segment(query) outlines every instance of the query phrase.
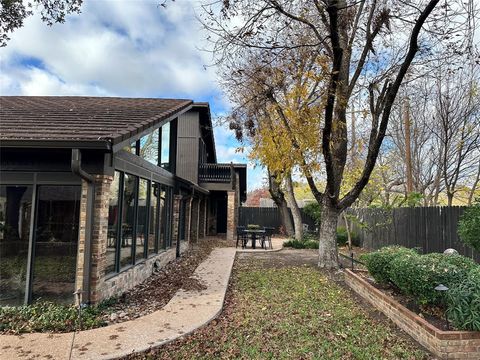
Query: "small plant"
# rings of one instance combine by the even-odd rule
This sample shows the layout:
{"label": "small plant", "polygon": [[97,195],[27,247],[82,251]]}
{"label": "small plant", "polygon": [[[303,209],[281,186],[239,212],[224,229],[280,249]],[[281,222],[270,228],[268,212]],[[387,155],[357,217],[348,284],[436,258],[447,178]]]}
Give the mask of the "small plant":
{"label": "small plant", "polygon": [[403,247],[397,246],[389,246],[370,253],[361,255],[360,258],[365,264],[369,272],[375,280],[379,283],[383,284],[387,284],[391,279],[390,275],[391,271],[391,265],[393,260],[397,258],[402,257],[402,258],[406,255],[417,256],[417,254],[414,250]]}
{"label": "small plant", "polygon": [[455,327],[465,330],[480,331],[480,266],[476,266],[467,275],[464,280],[452,285],[447,294],[448,315]]}
{"label": "small plant", "polygon": [[[44,301],[18,307],[0,307],[0,331],[8,331],[14,333],[39,332],[45,332],[50,331],[61,332],[74,331],[78,326],[78,309],[73,305],[61,305]],[[95,306],[88,306],[82,310],[82,328],[87,329],[107,325],[102,318],[102,313],[108,306],[102,303]]]}
{"label": "small plant", "polygon": [[302,240],[291,239],[283,243],[284,248],[285,247],[290,247],[296,249],[318,249],[319,245],[319,241],[318,240],[314,235],[308,234],[304,236]]}
{"label": "small plant", "polygon": [[[338,227],[337,230],[337,243],[339,246],[343,246],[347,245],[348,241],[348,236],[347,229],[344,227]],[[360,240],[359,235],[352,231],[351,230],[350,234],[353,246],[359,246],[360,244]]]}
{"label": "small plant", "polygon": [[461,217],[458,224],[458,233],[461,240],[467,245],[480,252],[480,199],[477,199],[475,203],[472,207],[467,208]]}
{"label": "small plant", "polygon": [[254,224],[248,224],[247,227],[248,230],[258,230],[260,229],[260,225]]}

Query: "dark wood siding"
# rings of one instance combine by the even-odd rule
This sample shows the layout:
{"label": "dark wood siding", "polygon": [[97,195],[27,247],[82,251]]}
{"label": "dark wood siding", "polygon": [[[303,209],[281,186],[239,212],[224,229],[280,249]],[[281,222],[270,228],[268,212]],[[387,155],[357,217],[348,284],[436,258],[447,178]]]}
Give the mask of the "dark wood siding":
{"label": "dark wood siding", "polygon": [[199,137],[200,139],[199,117],[199,113],[195,111],[188,111],[178,117],[178,133],[176,171],[176,175],[194,183],[198,183]]}

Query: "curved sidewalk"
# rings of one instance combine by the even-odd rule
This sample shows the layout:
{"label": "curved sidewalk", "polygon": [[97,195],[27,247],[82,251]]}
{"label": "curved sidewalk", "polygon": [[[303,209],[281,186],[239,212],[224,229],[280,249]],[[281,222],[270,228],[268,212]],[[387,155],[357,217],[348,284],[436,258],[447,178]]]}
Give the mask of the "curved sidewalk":
{"label": "curved sidewalk", "polygon": [[[206,324],[213,319],[221,312],[236,252],[235,248],[215,248],[207,259],[198,266],[193,275],[206,286],[207,290],[197,291],[189,291],[179,290],[166,306],[162,309],[137,319],[101,328],[83,331],[76,333],[55,334],[39,333],[19,335],[0,335],[0,359],[69,359],[71,354],[71,359],[111,359],[142,351],[168,343],[179,337],[189,333]],[[74,340],[72,352],[72,339]]]}

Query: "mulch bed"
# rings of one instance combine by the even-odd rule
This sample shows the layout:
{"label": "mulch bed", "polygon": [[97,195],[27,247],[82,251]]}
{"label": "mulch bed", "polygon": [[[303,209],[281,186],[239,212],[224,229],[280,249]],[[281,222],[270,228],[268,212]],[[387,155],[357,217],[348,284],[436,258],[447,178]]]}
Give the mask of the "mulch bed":
{"label": "mulch bed", "polygon": [[164,267],[160,269],[145,281],[132,289],[126,292],[108,309],[103,318],[108,325],[122,322],[144,316],[162,308],[166,305],[179,289],[190,290],[202,290],[206,287],[191,276],[199,264],[204,261],[215,247],[229,247],[227,241],[219,238],[208,238],[195,244],[178,259],[168,264]]}
{"label": "mulch bed", "polygon": [[440,330],[454,330],[451,323],[449,329],[447,327],[447,323],[445,319],[445,309],[437,306],[427,305],[420,305],[412,298],[401,293],[399,289],[392,285],[385,286],[377,283],[371,278],[367,272],[359,271],[356,274],[367,280],[370,284],[387,295],[391,297],[399,303],[414,313],[423,318],[432,325]]}

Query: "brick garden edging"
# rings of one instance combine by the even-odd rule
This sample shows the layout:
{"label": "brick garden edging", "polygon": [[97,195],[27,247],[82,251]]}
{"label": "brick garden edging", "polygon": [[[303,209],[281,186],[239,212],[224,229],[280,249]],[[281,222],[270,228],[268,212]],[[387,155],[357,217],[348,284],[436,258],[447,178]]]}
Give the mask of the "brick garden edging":
{"label": "brick garden edging", "polygon": [[345,273],[345,282],[349,287],[383,313],[418,342],[441,359],[480,359],[480,332],[468,331],[444,331],[437,328],[431,324],[373,286],[367,281],[350,270],[346,268]]}

